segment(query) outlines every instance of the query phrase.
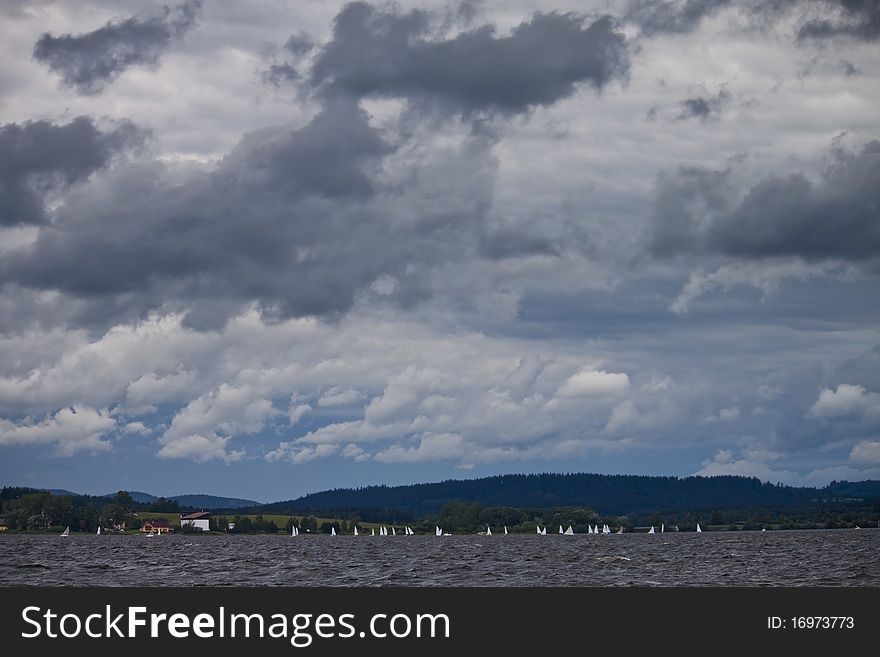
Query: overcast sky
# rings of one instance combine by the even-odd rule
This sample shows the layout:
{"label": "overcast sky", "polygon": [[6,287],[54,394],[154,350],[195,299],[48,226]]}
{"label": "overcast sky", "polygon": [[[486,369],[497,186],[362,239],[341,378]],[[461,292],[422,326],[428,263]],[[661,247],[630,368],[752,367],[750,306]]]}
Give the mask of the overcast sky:
{"label": "overcast sky", "polygon": [[880,477],[880,7],[876,0],[505,1],[346,3],[323,0],[186,1],[176,5],[144,0],[3,0],[0,4],[0,483],[105,493],[123,488],[167,495],[197,492],[276,500],[337,486],[424,481],[511,472],[574,471],[676,475],[742,474],[801,486]]}

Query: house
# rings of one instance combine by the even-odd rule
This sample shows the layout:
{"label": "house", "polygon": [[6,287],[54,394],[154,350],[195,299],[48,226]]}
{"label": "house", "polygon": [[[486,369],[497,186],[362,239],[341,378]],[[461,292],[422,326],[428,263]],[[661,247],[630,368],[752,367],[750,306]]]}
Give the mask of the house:
{"label": "house", "polygon": [[180,519],[181,527],[188,526],[199,530],[206,531],[210,530],[210,512],[195,512],[197,513],[181,514]]}
{"label": "house", "polygon": [[169,521],[164,518],[158,518],[154,519],[149,519],[145,521],[140,530],[142,532],[151,532],[161,534],[167,534],[171,532],[171,526]]}

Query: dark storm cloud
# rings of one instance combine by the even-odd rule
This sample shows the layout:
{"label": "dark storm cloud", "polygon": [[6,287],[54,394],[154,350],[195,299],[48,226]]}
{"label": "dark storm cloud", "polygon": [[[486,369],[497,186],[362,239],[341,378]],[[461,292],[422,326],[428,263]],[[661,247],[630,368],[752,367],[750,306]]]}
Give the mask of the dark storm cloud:
{"label": "dark storm cloud", "polygon": [[34,45],[33,57],[60,75],[65,84],[76,89],[81,94],[97,94],[127,69],[136,66],[155,66],[163,52],[173,40],[180,38],[195,24],[196,16],[201,6],[201,0],[187,0],[173,10],[166,7],[160,16],[148,17],[135,16],[116,22],[112,21],[94,31],[78,35],[68,34],[56,37],[45,32]]}
{"label": "dark storm cloud", "polygon": [[[823,9],[819,12],[820,17],[809,18],[798,30],[798,40],[819,39],[841,36],[870,41],[880,39],[880,2],[876,0],[831,0],[819,3]],[[829,17],[828,13],[835,13],[835,16]]]}
{"label": "dark storm cloud", "polygon": [[108,132],[101,132],[89,118],[79,117],[67,124],[58,125],[45,121],[6,124],[0,127],[0,226],[32,225],[45,223],[47,218],[44,206],[44,195],[84,180],[96,171],[106,166],[115,154],[140,142],[145,134],[129,122],[122,122]]}
{"label": "dark storm cloud", "polygon": [[645,35],[652,36],[658,34],[677,34],[690,32],[697,28],[702,19],[710,15],[729,4],[731,0],[695,0],[673,1],[635,0],[629,7],[626,19],[637,24]]}
{"label": "dark storm cloud", "polygon": [[[275,128],[248,134],[211,172],[180,175],[153,161],[112,169],[80,194],[68,196],[52,223],[43,227],[35,243],[0,259],[0,282],[19,288],[63,291],[66,297],[89,305],[88,325],[122,321],[159,308],[191,311],[189,326],[212,328],[249,303],[256,302],[268,317],[331,316],[348,310],[358,294],[384,274],[397,281],[388,298],[406,304],[430,293],[419,269],[464,256],[463,236],[472,233],[489,204],[486,198],[446,198],[421,192],[417,180],[403,190],[380,183],[377,171],[395,149],[370,122],[367,113],[350,100],[329,100],[311,123],[298,130]],[[476,147],[452,172],[432,167],[432,186],[438,176],[465,176],[469,181],[483,174],[467,170],[488,149]],[[489,182],[476,186],[476,196],[492,188]]]}
{"label": "dark storm cloud", "polygon": [[355,97],[401,97],[416,103],[433,103],[469,115],[482,112],[519,113],[536,106],[549,105],[574,93],[581,83],[600,89],[613,80],[627,75],[629,63],[626,41],[613,19],[606,15],[589,24],[585,17],[572,14],[538,13],[515,28],[509,36],[496,36],[494,27],[488,24],[447,39],[432,34],[428,13],[417,9],[404,13],[396,9],[378,9],[360,1],[345,6],[335,19],[332,40],[321,49],[311,72],[311,83],[326,95],[341,93]]}
{"label": "dark storm cloud", "polygon": [[721,90],[716,96],[707,98],[700,96],[686,99],[681,102],[681,112],[678,118],[680,119],[697,118],[704,121],[718,114],[729,99],[729,93],[725,90]]}
{"label": "dark storm cloud", "polygon": [[800,256],[809,259],[840,258],[852,261],[863,261],[877,258],[880,253],[880,223],[878,216],[880,201],[880,140],[867,143],[857,154],[840,153],[816,183],[799,174],[768,178],[752,186],[741,200],[733,201],[727,173],[697,168],[681,168],[675,175],[661,177],[654,207],[652,248],[660,256],[688,252],[711,252],[743,257]]}

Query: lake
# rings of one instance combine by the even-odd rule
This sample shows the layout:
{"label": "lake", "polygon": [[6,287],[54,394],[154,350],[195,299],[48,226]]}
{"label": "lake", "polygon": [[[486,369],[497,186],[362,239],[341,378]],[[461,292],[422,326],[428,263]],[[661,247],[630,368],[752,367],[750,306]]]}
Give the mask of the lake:
{"label": "lake", "polygon": [[175,535],[158,537],[75,534],[65,538],[54,535],[0,535],[0,585],[127,586],[256,586],[625,586],[880,586],[880,529],[844,530],[589,535],[427,536],[366,537],[311,535],[292,537],[285,535]]}

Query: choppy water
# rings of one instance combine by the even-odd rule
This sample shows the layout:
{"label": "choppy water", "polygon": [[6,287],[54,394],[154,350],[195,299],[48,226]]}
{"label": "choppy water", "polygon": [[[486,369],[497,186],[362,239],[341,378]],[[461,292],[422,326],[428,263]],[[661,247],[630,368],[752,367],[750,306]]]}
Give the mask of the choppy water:
{"label": "choppy water", "polygon": [[813,531],[729,532],[561,536],[557,535],[364,537],[340,536],[165,536],[161,537],[72,535],[64,538],[52,535],[0,535],[0,585],[140,586],[195,585],[372,586],[758,586],[879,586],[880,578],[880,529]]}

